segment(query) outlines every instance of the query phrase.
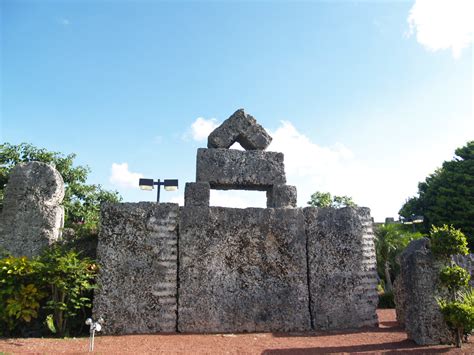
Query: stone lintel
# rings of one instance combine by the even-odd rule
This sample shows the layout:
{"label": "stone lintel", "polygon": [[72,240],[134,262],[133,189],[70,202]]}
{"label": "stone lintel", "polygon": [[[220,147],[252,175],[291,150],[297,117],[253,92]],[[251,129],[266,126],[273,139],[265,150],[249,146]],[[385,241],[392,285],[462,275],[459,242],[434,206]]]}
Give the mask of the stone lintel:
{"label": "stone lintel", "polygon": [[282,153],[261,151],[244,151],[229,149],[210,149],[200,148],[197,153],[196,182],[208,182],[211,188],[224,190],[229,189],[257,190],[266,191],[274,185],[281,185],[286,183],[284,167],[284,157]]}
{"label": "stone lintel", "polygon": [[208,182],[198,182],[194,183],[193,182],[189,183],[186,183],[185,190],[185,207],[195,206],[199,206],[208,207],[210,199],[210,186]]}

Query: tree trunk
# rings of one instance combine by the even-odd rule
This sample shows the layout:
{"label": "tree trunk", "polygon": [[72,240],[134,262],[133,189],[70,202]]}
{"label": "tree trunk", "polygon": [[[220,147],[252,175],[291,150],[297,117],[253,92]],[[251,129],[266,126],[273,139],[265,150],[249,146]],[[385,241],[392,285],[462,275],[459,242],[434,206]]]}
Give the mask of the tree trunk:
{"label": "tree trunk", "polygon": [[456,347],[461,348],[462,344],[462,340],[463,330],[462,328],[457,328],[456,331]]}
{"label": "tree trunk", "polygon": [[390,274],[390,267],[388,261],[386,261],[384,265],[385,281],[385,293],[392,292],[393,286]]}

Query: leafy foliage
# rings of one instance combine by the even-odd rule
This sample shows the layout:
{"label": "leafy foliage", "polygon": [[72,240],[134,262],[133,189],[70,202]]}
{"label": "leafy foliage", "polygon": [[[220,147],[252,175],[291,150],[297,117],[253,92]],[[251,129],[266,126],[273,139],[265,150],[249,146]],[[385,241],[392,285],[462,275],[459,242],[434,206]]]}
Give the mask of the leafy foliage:
{"label": "leafy foliage", "polygon": [[432,252],[437,256],[443,258],[449,258],[450,256],[458,254],[465,255],[469,253],[469,250],[467,246],[467,241],[465,235],[459,230],[454,228],[453,226],[444,225],[441,227],[432,226],[430,233],[430,244]]}
{"label": "leafy foliage", "polygon": [[41,257],[41,275],[43,283],[50,287],[51,292],[49,300],[46,302],[45,309],[53,310],[53,316],[55,327],[58,331],[59,335],[62,336],[66,334],[68,320],[78,314],[84,307],[91,308],[91,300],[88,294],[94,287],[93,281],[96,273],[97,267],[89,258],[80,259],[77,253],[73,250],[65,250],[58,246],[46,251]]}
{"label": "leafy foliage", "polygon": [[460,289],[468,286],[471,277],[469,272],[463,268],[456,265],[451,266],[445,266],[440,272],[440,281],[448,290],[452,291]]}
{"label": "leafy foliage", "polygon": [[14,257],[8,257],[0,260],[0,330],[3,322],[5,330],[13,331],[25,323],[29,323],[32,319],[37,317],[40,306],[40,302],[46,295],[40,288],[36,286],[35,281],[38,277],[39,263],[32,261],[25,257],[16,258]]}
{"label": "leafy foliage", "polygon": [[[430,233],[431,243],[431,250],[435,256],[445,261],[445,267],[441,269],[439,276],[441,286],[449,291],[445,297],[437,300],[445,320],[448,325],[454,332],[456,341],[456,346],[461,348],[462,344],[463,335],[470,334],[474,327],[474,305],[473,307],[474,296],[472,288],[469,289],[468,284],[470,279],[470,275],[468,271],[452,263],[450,257],[456,254],[468,254],[467,241],[463,233],[452,226],[444,225],[441,227],[432,226]],[[467,289],[462,297],[462,290]],[[461,300],[458,299],[461,295]]]}
{"label": "leafy foliage", "polygon": [[406,225],[395,223],[381,225],[375,228],[375,244],[377,263],[377,270],[379,275],[385,282],[385,291],[389,293],[392,289],[392,280],[398,275],[400,267],[399,268],[398,257],[412,240],[418,239],[424,236],[419,232],[412,232]]}
{"label": "leafy foliage", "polygon": [[440,301],[439,303],[441,311],[448,326],[454,329],[456,333],[456,345],[461,348],[462,339],[463,334],[469,334],[474,328],[474,307],[468,303],[462,302],[453,301],[449,302],[444,301]]}
{"label": "leafy foliage", "polygon": [[[0,259],[0,335],[4,331],[11,334],[15,334],[25,329],[38,317],[48,311],[54,313],[46,316],[45,322],[51,330],[57,330],[58,334],[62,336],[68,333],[72,330],[71,320],[77,319],[86,309],[91,307],[91,292],[94,287],[94,280],[97,269],[96,265],[89,259],[85,258],[81,259],[74,250],[66,250],[60,247],[55,247],[48,250],[38,258],[30,259],[26,257],[9,257]],[[85,316],[83,316],[79,323],[83,324]]]}
{"label": "leafy foliage", "polygon": [[419,215],[424,216],[426,232],[430,225],[436,225],[451,224],[457,228],[461,229],[467,236],[470,246],[474,247],[474,141],[469,141],[466,145],[460,148],[456,149],[453,160],[444,162],[441,168],[437,170],[418,185],[418,196],[408,199],[399,212],[400,215],[407,218],[412,215]]}
{"label": "leafy foliage", "polygon": [[310,206],[323,208],[326,207],[340,208],[347,207],[357,207],[357,206],[351,197],[345,196],[334,196],[333,198],[329,192],[323,192],[317,191],[311,195],[310,201],[307,202]]}
{"label": "leafy foliage", "polygon": [[65,209],[65,227],[70,228],[74,228],[79,235],[90,234],[96,233],[98,225],[100,204],[103,202],[119,202],[121,199],[117,192],[108,191],[103,189],[100,185],[91,185],[86,183],[88,175],[90,171],[88,167],[84,166],[74,166],[75,154],[62,155],[62,153],[54,152],[25,143],[14,145],[8,143],[4,143],[0,145],[0,208],[3,201],[4,188],[8,181],[9,174],[13,167],[19,163],[34,161],[40,161],[46,163],[53,164],[62,176],[65,183],[65,196],[63,201],[63,205]]}

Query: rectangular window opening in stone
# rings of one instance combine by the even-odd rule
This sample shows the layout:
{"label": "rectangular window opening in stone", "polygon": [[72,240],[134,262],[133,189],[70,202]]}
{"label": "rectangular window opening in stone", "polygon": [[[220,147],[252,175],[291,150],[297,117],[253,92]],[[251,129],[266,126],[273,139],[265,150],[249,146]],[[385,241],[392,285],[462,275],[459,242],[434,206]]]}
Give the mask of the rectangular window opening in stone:
{"label": "rectangular window opening in stone", "polygon": [[266,208],[267,201],[266,192],[264,191],[233,190],[210,190],[210,206],[228,207],[235,208],[244,208],[251,207],[262,208]]}

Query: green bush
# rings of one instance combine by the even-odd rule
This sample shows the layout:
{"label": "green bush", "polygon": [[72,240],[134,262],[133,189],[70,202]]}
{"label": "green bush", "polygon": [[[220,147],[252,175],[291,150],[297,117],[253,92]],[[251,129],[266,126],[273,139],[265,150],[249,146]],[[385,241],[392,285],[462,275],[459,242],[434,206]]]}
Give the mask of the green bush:
{"label": "green bush", "polygon": [[66,250],[60,247],[54,247],[47,250],[39,257],[31,259],[24,257],[7,257],[0,260],[0,334],[7,335],[15,335],[22,334],[39,322],[47,324],[49,329],[61,336],[77,332],[74,328],[74,324],[83,324],[86,317],[86,310],[91,308],[91,301],[97,267],[90,258],[82,258],[73,250]]}
{"label": "green bush", "polygon": [[394,296],[393,292],[384,292],[386,293],[379,294],[379,299],[378,308],[386,309],[390,309],[395,308]]}
{"label": "green bush", "polygon": [[14,257],[0,258],[0,334],[5,333],[14,333],[20,330],[24,326],[38,316],[38,312],[40,308],[40,301],[46,296],[38,282],[39,262],[32,261],[25,257],[16,258]]}
{"label": "green bush", "polygon": [[52,317],[54,321],[54,327],[49,326],[53,333],[57,331],[60,336],[65,336],[68,332],[68,321],[76,316],[85,308],[92,308],[90,291],[95,287],[93,282],[95,277],[97,268],[90,258],[86,258],[80,259],[78,254],[73,250],[65,250],[59,246],[48,250],[40,257],[41,263],[40,271],[42,282],[50,287],[51,293],[44,308],[53,311]]}
{"label": "green bush", "polygon": [[441,258],[448,258],[454,255],[458,254],[465,255],[469,253],[469,250],[467,246],[467,241],[465,235],[458,229],[456,229],[452,226],[444,225],[441,227],[432,226],[430,233],[430,243],[432,252],[437,256]]}
{"label": "green bush", "polygon": [[471,333],[474,328],[474,307],[470,305],[463,302],[440,302],[440,308],[445,320],[449,326],[457,331],[458,345],[460,348],[460,339],[462,339],[462,335]]}
{"label": "green bush", "polygon": [[463,268],[456,265],[452,266],[445,266],[440,272],[440,281],[449,291],[453,291],[458,290],[464,287],[468,286],[471,277],[469,272]]}

